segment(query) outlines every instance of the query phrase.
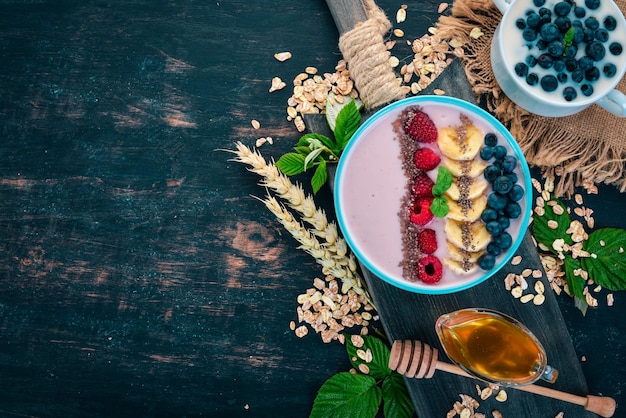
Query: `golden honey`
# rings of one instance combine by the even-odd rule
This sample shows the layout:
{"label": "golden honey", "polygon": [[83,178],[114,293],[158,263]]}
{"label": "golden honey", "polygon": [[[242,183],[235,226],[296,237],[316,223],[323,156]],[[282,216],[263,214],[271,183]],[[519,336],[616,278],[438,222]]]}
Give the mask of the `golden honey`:
{"label": "golden honey", "polygon": [[442,316],[437,322],[437,332],[446,354],[456,363],[470,373],[489,382],[507,385],[519,385],[531,383],[538,379],[542,374],[546,366],[545,352],[540,344],[528,330],[516,321],[497,312],[477,309],[466,309]]}

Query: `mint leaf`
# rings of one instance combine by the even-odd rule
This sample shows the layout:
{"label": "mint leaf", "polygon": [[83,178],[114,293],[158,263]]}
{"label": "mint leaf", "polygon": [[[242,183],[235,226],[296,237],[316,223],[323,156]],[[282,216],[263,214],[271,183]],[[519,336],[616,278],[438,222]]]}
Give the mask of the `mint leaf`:
{"label": "mint leaf", "polygon": [[357,130],[361,123],[361,115],[354,101],[349,101],[339,112],[337,116],[335,129],[333,131],[337,145],[338,145],[340,150],[343,150],[354,133]]}
{"label": "mint leaf", "polygon": [[[572,222],[566,208],[562,202],[557,199],[553,199],[557,204],[563,208],[563,213],[560,215],[555,214],[553,210],[553,206],[548,205],[546,201],[544,207],[545,214],[541,216],[535,215],[532,225],[532,233],[536,240],[550,249],[551,252],[556,253],[551,246],[556,239],[564,239],[565,243],[569,244],[573,244],[571,237],[566,231]],[[558,224],[557,229],[553,229],[547,225],[550,220],[555,220]]]}
{"label": "mint leaf", "polygon": [[382,397],[382,391],[376,384],[376,380],[370,376],[359,374],[354,374],[347,372],[341,372],[329,378],[321,387],[315,399],[310,418],[320,418],[324,417],[343,418],[352,418],[356,417],[363,418],[375,417],[380,405]]}
{"label": "mint leaf", "polygon": [[626,290],[626,255],[624,252],[626,249],[626,230],[615,228],[604,228],[594,231],[584,243],[583,248],[591,254],[593,254],[597,257],[586,257],[581,259],[582,268],[587,271],[590,277],[599,285],[613,291]]}
{"label": "mint leaf", "polygon": [[410,397],[403,377],[399,374],[394,372],[386,378],[384,380],[382,384],[383,410],[385,417],[392,418],[410,418],[414,415],[415,409]]}
{"label": "mint leaf", "polygon": [[434,216],[438,218],[443,218],[448,214],[449,210],[449,206],[447,200],[444,196],[435,196],[430,206],[430,209]]}
{"label": "mint leaf", "polygon": [[315,171],[311,180],[312,189],[314,194],[316,194],[326,182],[328,177],[327,164],[323,159],[317,167]]}
{"label": "mint leaf", "polygon": [[305,168],[304,164],[306,156],[298,153],[287,153],[280,157],[278,161],[274,164],[286,175],[290,176],[299,174],[303,172]]}
{"label": "mint leaf", "polygon": [[574,26],[572,26],[565,32],[564,37],[563,44],[567,47],[571,45],[573,41],[575,34],[575,30]]}
{"label": "mint leaf", "polygon": [[440,196],[451,187],[453,179],[451,172],[447,168],[443,166],[438,166],[438,172],[436,181],[433,187],[432,192],[435,197]]}
{"label": "mint leaf", "polygon": [[575,259],[567,254],[564,259],[564,270],[566,274],[566,279],[568,287],[571,293],[578,298],[585,300],[583,292],[586,282],[580,275],[575,275],[574,271],[582,268],[581,267],[580,259]]}
{"label": "mint leaf", "polygon": [[[388,366],[390,351],[387,345],[377,338],[372,336],[365,335],[363,336],[364,342],[363,346],[358,348],[354,346],[349,336],[346,336],[346,349],[352,364],[357,370],[360,364],[365,364],[369,369],[369,375],[376,379],[383,378],[391,374],[391,370]],[[368,348],[372,354],[372,362],[366,362],[360,358],[357,352],[359,350],[363,350],[363,352],[367,352]]]}

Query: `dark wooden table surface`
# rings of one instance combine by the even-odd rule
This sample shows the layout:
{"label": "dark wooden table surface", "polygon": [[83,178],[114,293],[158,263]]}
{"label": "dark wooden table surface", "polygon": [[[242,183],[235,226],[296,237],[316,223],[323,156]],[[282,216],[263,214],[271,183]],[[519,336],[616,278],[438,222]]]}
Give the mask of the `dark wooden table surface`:
{"label": "dark wooden table surface", "polygon": [[[339,57],[336,27],[323,1],[154,1],[0,0],[0,401],[0,417],[308,416],[317,389],[330,375],[351,367],[341,344],[325,344],[313,333],[299,340],[288,327],[296,318],[296,298],[321,271],[252,195],[262,195],[257,177],[216,149],[231,148],[236,139],[252,146],[259,136],[271,136],[275,143],[261,148],[266,157],[277,157],[291,148],[299,134],[284,116],[289,89],[269,94],[270,80],[277,75],[287,82],[309,65],[331,73]],[[591,309],[583,319],[568,297],[557,298],[569,329],[591,393],[612,396],[625,405],[625,296],[617,292],[615,306]],[[596,226],[626,227],[623,196],[610,187],[602,187],[599,195],[585,200],[596,212]],[[436,18],[437,1],[408,2],[408,20],[401,26],[409,40],[421,36]],[[291,50],[294,58],[282,64],[274,60],[273,53]],[[378,1],[392,18],[401,2]],[[326,188],[317,200],[332,213],[332,202]],[[263,126],[255,132],[249,121],[257,118]]]}

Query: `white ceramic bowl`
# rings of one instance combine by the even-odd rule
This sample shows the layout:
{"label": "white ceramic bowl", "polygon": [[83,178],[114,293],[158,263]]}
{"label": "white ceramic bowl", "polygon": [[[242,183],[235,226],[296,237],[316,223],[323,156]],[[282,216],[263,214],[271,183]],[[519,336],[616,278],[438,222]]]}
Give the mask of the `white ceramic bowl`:
{"label": "white ceramic bowl", "polygon": [[[519,146],[504,126],[488,113],[477,106],[461,100],[444,96],[419,96],[399,101],[387,106],[370,117],[356,132],[340,158],[335,179],[334,200],[339,225],[348,244],[361,263],[378,277],[400,288],[414,292],[428,294],[445,294],[464,290],[485,281],[507,263],[520,245],[529,223],[532,197],[529,168]],[[523,213],[511,222],[511,226],[507,230],[513,238],[513,245],[497,257],[495,267],[487,272],[479,269],[468,275],[459,275],[445,268],[442,279],[437,284],[427,284],[420,281],[411,281],[404,278],[400,265],[403,255],[399,213],[401,209],[401,202],[406,192],[407,178],[401,166],[400,147],[392,126],[404,109],[416,104],[431,117],[437,127],[459,126],[461,113],[468,116],[483,133],[492,132],[496,134],[500,144],[507,147],[510,155],[514,155],[518,160],[516,171],[518,182],[525,190],[525,195],[519,202]],[[439,249],[435,254],[441,259],[445,254],[446,248],[443,230],[444,220],[436,218],[428,227],[437,230]]]}

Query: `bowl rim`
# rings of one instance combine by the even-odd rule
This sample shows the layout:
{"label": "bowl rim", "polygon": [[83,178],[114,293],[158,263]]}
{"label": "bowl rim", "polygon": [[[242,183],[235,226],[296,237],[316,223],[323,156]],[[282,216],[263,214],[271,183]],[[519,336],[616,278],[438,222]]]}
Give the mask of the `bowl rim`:
{"label": "bowl rim", "polygon": [[[336,217],[343,236],[355,256],[365,268],[379,278],[392,285],[401,289],[420,294],[450,294],[468,289],[482,283],[502,269],[514,255],[520,246],[528,230],[532,206],[532,186],[529,166],[520,147],[515,139],[500,121],[483,109],[464,100],[448,96],[430,95],[421,95],[400,100],[390,104],[379,110],[372,115],[358,128],[343,151],[338,163],[334,183],[333,197]],[[345,169],[348,158],[343,158],[350,154],[364,134],[369,130],[372,125],[391,112],[412,105],[420,105],[426,107],[428,103],[434,102],[439,105],[450,105],[458,108],[460,112],[465,112],[482,118],[494,127],[501,136],[505,138],[520,162],[519,166],[524,179],[526,208],[520,219],[520,232],[509,249],[490,271],[476,279],[456,285],[443,288],[419,282],[410,282],[403,278],[390,277],[369,261],[347,231],[346,223],[341,209],[342,201],[340,196],[342,177],[341,173]]]}

